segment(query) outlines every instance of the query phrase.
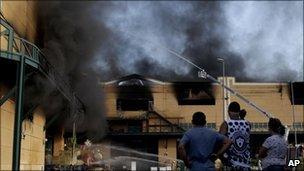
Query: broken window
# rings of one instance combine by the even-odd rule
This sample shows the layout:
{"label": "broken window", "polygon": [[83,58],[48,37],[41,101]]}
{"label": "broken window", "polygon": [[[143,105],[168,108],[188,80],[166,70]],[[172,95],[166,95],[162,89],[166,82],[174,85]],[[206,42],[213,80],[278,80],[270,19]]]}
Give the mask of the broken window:
{"label": "broken window", "polygon": [[181,82],[179,83],[175,83],[174,86],[175,86],[175,90],[179,106],[180,105],[215,105],[215,99],[213,96],[212,86],[211,83],[200,82],[196,83],[194,82]]}
{"label": "broken window", "polygon": [[131,75],[118,82],[118,97],[116,101],[117,106],[117,110],[122,111],[147,111],[151,110],[152,107],[153,109],[153,97],[150,89],[149,84],[145,79],[140,76],[136,75]]}
{"label": "broken window", "polygon": [[[304,103],[304,82],[296,82],[292,83],[293,87],[292,86],[293,90],[294,98],[294,104],[297,105],[303,105]],[[290,97],[291,103],[292,105],[293,101],[291,100],[293,100],[291,94]],[[290,86],[290,95],[291,93],[291,85]]]}

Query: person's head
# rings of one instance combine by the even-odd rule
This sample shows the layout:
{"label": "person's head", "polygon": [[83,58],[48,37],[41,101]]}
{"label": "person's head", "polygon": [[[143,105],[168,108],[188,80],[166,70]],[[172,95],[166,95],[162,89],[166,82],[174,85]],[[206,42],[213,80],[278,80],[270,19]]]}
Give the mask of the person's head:
{"label": "person's head", "polygon": [[243,110],[240,110],[239,115],[240,119],[244,120],[244,118],[245,118],[247,113],[245,109],[241,109]]}
{"label": "person's head", "polygon": [[285,128],[282,124],[280,120],[276,118],[270,118],[268,124],[268,126],[269,130],[275,133],[277,133],[281,135],[284,135],[285,133]]}
{"label": "person's head", "polygon": [[234,118],[239,118],[240,107],[239,103],[234,101],[235,102],[231,102],[228,107],[228,111],[230,118],[236,119]]}
{"label": "person's head", "polygon": [[204,113],[202,112],[195,112],[192,117],[192,124],[196,126],[205,126],[206,122],[206,117]]}

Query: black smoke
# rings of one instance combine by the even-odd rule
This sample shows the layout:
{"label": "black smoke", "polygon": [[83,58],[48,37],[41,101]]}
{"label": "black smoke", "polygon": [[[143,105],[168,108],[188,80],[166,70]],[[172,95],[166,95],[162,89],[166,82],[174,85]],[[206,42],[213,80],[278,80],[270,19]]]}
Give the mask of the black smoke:
{"label": "black smoke", "polygon": [[248,75],[246,71],[249,64],[244,61],[245,57],[230,48],[228,24],[223,2],[184,2],[124,2],[80,1],[70,2],[66,1],[60,2],[43,1],[39,3],[39,26],[43,40],[43,50],[50,62],[55,66],[58,71],[68,79],[76,93],[84,102],[87,109],[88,130],[95,130],[102,127],[103,115],[103,100],[101,87],[98,82],[111,80],[134,73],[167,81],[197,81],[197,69],[191,65],[171,54],[168,49],[174,50],[186,57],[215,77],[222,75],[221,64],[216,61],[218,57],[224,58],[226,62],[227,75],[236,77],[240,81],[250,81],[254,80],[265,81],[281,81],[292,80],[296,73],[286,66],[276,62],[280,67],[279,71],[292,71],[284,74],[274,74],[273,78],[267,80],[259,78],[258,73],[253,77]]}
{"label": "black smoke", "polygon": [[[244,72],[245,66],[244,59],[238,54],[229,50],[226,38],[226,19],[223,13],[223,6],[218,2],[140,2],[118,3],[114,2],[105,9],[105,12],[97,13],[100,16],[99,23],[103,23],[107,28],[110,28],[113,37],[109,40],[104,40],[111,46],[103,46],[99,49],[100,54],[96,54],[96,59],[99,63],[95,67],[98,72],[109,74],[107,79],[107,75],[103,78],[105,80],[118,77],[129,74],[136,73],[168,81],[187,80],[196,80],[198,69],[190,65],[184,61],[169,53],[167,49],[173,49],[206,70],[207,72],[216,77],[222,74],[222,65],[216,61],[218,57],[225,58],[226,62],[228,75],[234,76],[241,80],[250,80]],[[115,76],[110,74],[115,72]]]}
{"label": "black smoke", "polygon": [[[88,67],[95,72],[100,79],[104,81],[118,78],[126,75],[135,73],[168,81],[185,80],[195,80],[197,69],[168,52],[166,48],[175,50],[203,68],[214,77],[221,76],[222,72],[221,64],[216,61],[218,57],[226,59],[227,75],[236,77],[240,81],[282,81],[293,80],[297,73],[287,65],[277,65],[272,78],[260,77],[256,74],[248,74],[250,63],[259,63],[263,64],[263,60],[257,57],[255,62],[253,55],[247,55],[251,58],[245,62],[246,57],[231,49],[229,45],[229,27],[225,11],[226,3],[220,2],[104,2],[97,1],[83,2],[75,2],[43,2],[41,8],[44,24],[44,29],[47,33],[45,45],[47,53],[51,56],[50,60],[55,61],[57,68],[74,78],[77,74],[73,74],[75,69]],[[259,39],[254,42],[248,42],[248,44],[256,44]],[[260,55],[253,51],[252,54]],[[275,60],[278,64],[281,61]]]}
{"label": "black smoke", "polygon": [[[118,51],[124,46],[130,49],[137,49],[130,53],[128,49],[124,51],[129,55],[119,54],[115,56],[118,62],[123,61],[123,58],[132,58],[132,55],[137,57],[127,66],[132,70],[124,69],[128,72],[134,72],[145,75],[164,80],[175,81],[197,80],[197,73],[198,69],[183,61],[167,51],[166,48],[176,50],[182,55],[186,57],[215,77],[222,75],[222,66],[217,60],[218,57],[227,59],[226,68],[234,68],[227,71],[229,75],[234,76],[241,80],[250,79],[243,72],[245,68],[244,59],[237,53],[229,51],[226,39],[226,21],[221,4],[217,2],[189,2],[185,3],[188,9],[180,10],[169,10],[172,8],[183,8],[184,2],[175,4],[166,2],[153,2],[152,4],[144,3],[141,5],[143,8],[147,7],[150,14],[142,14],[142,17],[135,17],[133,21],[131,17],[126,17],[127,22],[133,22],[135,26],[121,30],[113,30],[114,33],[121,35],[126,42],[116,42]],[[121,4],[120,8],[124,7],[128,8],[135,4]],[[117,24],[115,20],[113,21],[105,21],[106,24],[110,23]],[[160,42],[154,41],[156,36]],[[154,34],[148,33],[149,29]],[[146,20],[152,20],[146,24]],[[138,23],[142,20],[143,24]],[[153,19],[148,18],[153,16]],[[182,47],[182,50],[177,49]]]}
{"label": "black smoke", "polygon": [[[93,57],[96,50],[103,43],[103,39],[106,39],[108,30],[101,24],[95,20],[91,13],[91,9],[95,3],[91,2],[84,3],[82,2],[75,2],[71,3],[67,2],[40,2],[39,7],[40,31],[40,35],[43,35],[43,51],[47,58],[50,62],[62,76],[66,78],[72,87],[71,88],[82,101],[85,107],[85,122],[77,126],[78,132],[86,132],[89,139],[94,140],[98,140],[103,136],[106,124],[104,117],[103,94],[99,81],[101,75],[97,74],[91,67],[94,62]],[[46,103],[45,108],[51,112],[57,112],[56,110],[63,108],[64,103],[61,103],[59,96],[52,104]],[[68,121],[66,127],[71,131],[71,122]],[[52,106],[57,106],[54,108],[49,108]]]}

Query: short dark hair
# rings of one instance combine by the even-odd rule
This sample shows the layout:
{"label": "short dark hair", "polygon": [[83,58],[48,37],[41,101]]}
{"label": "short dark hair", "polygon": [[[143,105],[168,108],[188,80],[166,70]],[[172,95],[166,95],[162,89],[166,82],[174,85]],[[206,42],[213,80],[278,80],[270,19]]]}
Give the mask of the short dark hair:
{"label": "short dark hair", "polygon": [[240,107],[239,103],[234,101],[235,102],[232,102],[229,104],[228,111],[238,113],[240,112]]}
{"label": "short dark hair", "polygon": [[247,113],[245,109],[241,109],[243,110],[240,110],[239,115],[241,119],[244,119]]}
{"label": "short dark hair", "polygon": [[206,117],[204,113],[202,112],[195,112],[192,117],[192,123],[193,125],[204,126],[206,123]]}
{"label": "short dark hair", "polygon": [[268,124],[269,129],[273,131],[274,132],[279,133],[277,134],[284,135],[285,133],[285,128],[282,124],[280,120],[276,118],[270,118]]}

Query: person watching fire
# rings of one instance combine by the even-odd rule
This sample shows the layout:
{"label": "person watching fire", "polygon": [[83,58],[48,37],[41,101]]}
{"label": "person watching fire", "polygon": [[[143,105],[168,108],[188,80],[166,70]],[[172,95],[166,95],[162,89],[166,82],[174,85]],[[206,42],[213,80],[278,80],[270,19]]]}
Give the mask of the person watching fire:
{"label": "person watching fire", "polygon": [[[204,113],[200,112],[195,112],[192,117],[192,123],[194,127],[185,133],[180,141],[178,148],[181,158],[185,163],[188,168],[192,171],[210,171],[215,170],[215,166],[214,162],[217,157],[222,154],[225,150],[229,148],[229,147],[232,142],[226,137],[210,129],[205,127],[206,121],[206,117]],[[216,144],[222,144],[219,150],[218,149],[216,155],[213,150]]]}
{"label": "person watching fire", "polygon": [[284,139],[285,129],[286,129],[282,124],[280,120],[276,118],[270,118],[268,124],[268,128],[271,135],[271,136],[266,139],[262,145],[259,151],[259,156],[262,160],[261,164],[262,164],[263,171],[273,171],[271,170],[280,171],[284,171],[285,169],[286,162],[287,146],[288,146],[286,140]]}
{"label": "person watching fire", "polygon": [[245,116],[244,113],[241,113],[243,118],[241,119],[239,113],[240,115],[240,107],[239,103],[235,102],[231,102],[228,107],[228,112],[230,119],[231,120],[225,121],[223,122],[220,127],[220,133],[226,136],[233,142],[231,146],[227,151],[226,156],[222,157],[223,162],[230,170],[241,171],[246,171],[250,170],[250,143],[249,145],[250,137],[250,131],[251,127],[249,122],[245,120],[244,119]]}

